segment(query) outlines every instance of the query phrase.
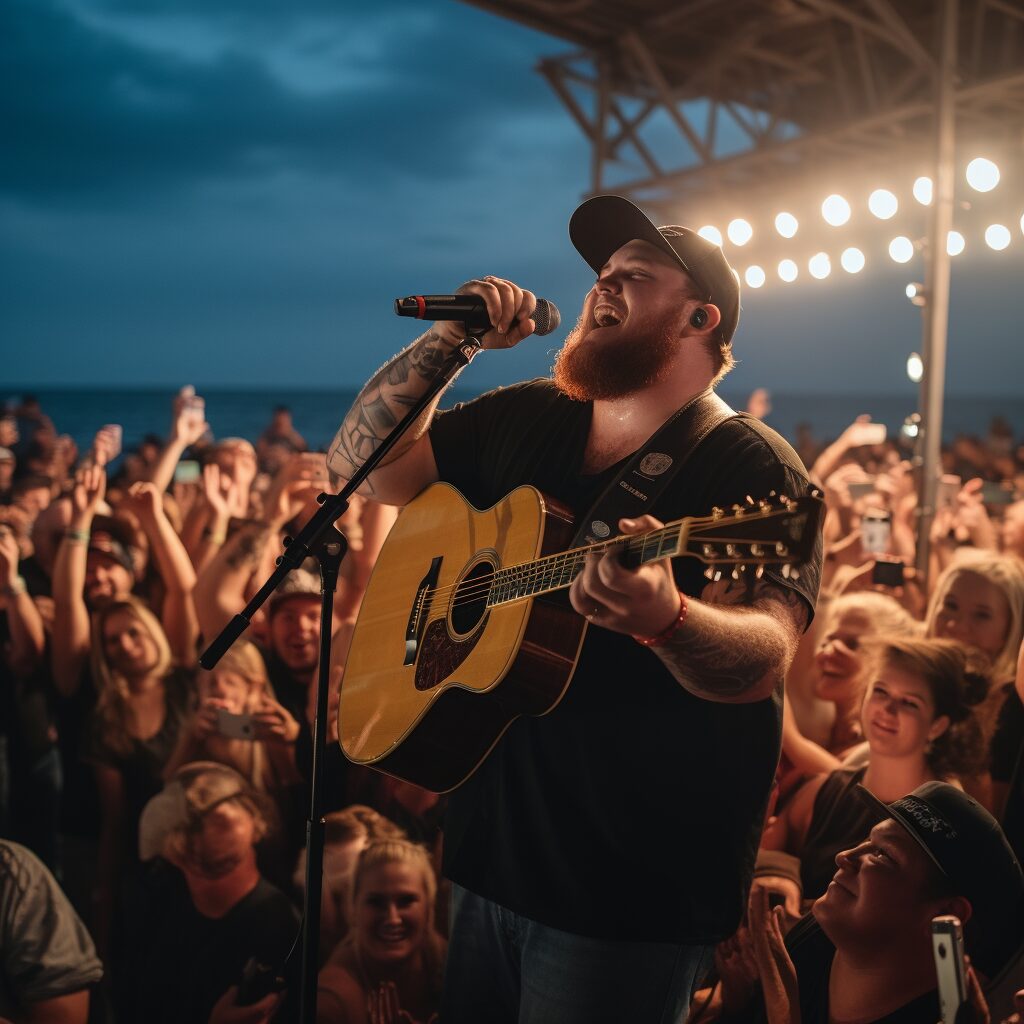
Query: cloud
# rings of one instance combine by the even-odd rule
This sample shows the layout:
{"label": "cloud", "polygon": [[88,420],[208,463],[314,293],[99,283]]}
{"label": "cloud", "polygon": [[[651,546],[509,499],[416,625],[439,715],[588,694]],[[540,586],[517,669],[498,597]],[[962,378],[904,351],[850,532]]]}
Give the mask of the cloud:
{"label": "cloud", "polygon": [[[369,14],[340,14],[336,6],[310,2],[286,17],[277,5],[176,3],[159,9],[137,3],[42,0],[8,0],[8,30],[0,36],[0,114],[8,128],[9,149],[0,169],[0,192],[38,203],[120,205],[191,189],[211,181],[258,180],[284,169],[327,175],[341,183],[470,177],[530,141],[521,134],[521,121],[552,107],[551,97],[539,77],[526,88],[500,68],[529,66],[541,39],[526,30],[513,30],[478,12],[446,22],[445,7],[390,3]],[[472,95],[481,80],[487,80],[487,103]],[[503,123],[493,111],[514,108],[515,120]],[[459,74],[436,73],[456,66]]]}

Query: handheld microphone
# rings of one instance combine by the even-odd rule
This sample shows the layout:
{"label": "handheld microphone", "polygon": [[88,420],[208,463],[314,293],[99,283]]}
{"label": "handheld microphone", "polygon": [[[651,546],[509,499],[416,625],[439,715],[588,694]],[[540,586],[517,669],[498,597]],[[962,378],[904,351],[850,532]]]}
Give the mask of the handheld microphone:
{"label": "handheld microphone", "polygon": [[[484,299],[478,295],[417,295],[396,299],[394,305],[396,315],[435,321],[443,320],[464,322],[468,328],[489,330],[493,326],[489,320]],[[560,326],[560,313],[556,306],[547,299],[537,299],[536,307],[529,316],[536,324],[535,335],[548,335]]]}

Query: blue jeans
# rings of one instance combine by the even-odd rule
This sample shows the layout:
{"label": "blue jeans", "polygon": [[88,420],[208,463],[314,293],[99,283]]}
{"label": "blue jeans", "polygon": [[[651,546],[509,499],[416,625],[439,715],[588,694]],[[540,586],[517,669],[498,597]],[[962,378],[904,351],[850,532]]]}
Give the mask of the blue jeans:
{"label": "blue jeans", "polygon": [[619,1024],[676,1024],[683,1020],[693,992],[710,965],[714,947],[600,940],[576,935],[538,924],[453,884],[451,930],[440,1019],[446,1024]]}

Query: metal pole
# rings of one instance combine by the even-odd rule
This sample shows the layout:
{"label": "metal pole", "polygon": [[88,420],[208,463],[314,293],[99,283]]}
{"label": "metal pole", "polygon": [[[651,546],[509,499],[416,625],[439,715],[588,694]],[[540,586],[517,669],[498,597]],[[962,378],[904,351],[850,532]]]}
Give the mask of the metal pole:
{"label": "metal pole", "polygon": [[950,262],[946,244],[952,225],[954,185],[955,133],[954,77],[956,71],[958,0],[942,0],[939,56],[936,67],[935,159],[933,199],[927,243],[928,247],[926,293],[925,342],[923,355],[924,377],[922,418],[923,440],[923,468],[917,556],[917,571],[923,587],[927,590],[930,555],[930,531],[935,509],[941,465],[941,448],[949,306]]}

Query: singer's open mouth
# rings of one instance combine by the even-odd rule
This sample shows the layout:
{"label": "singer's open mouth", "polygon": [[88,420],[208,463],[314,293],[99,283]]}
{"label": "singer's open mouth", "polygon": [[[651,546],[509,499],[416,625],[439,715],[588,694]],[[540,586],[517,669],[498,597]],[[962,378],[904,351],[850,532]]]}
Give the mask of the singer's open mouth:
{"label": "singer's open mouth", "polygon": [[597,326],[602,327],[617,325],[621,322],[622,318],[615,310],[608,306],[600,306],[595,308],[594,317]]}

